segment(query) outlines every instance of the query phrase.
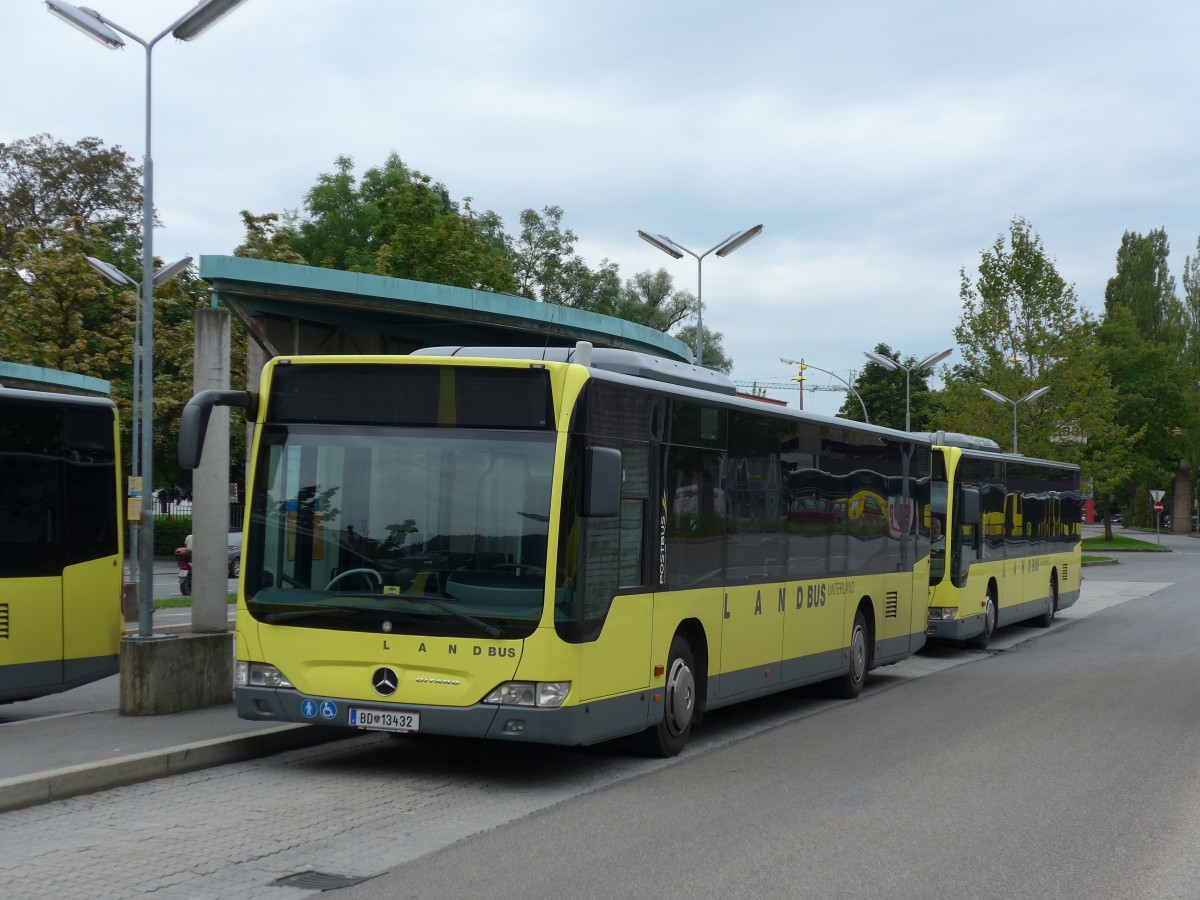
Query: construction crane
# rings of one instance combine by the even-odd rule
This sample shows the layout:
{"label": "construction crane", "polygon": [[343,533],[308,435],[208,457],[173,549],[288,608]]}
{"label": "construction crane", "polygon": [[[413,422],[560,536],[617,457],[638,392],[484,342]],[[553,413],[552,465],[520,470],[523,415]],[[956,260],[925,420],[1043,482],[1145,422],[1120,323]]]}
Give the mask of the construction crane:
{"label": "construction crane", "polygon": [[[739,388],[761,389],[768,390],[797,390],[796,382],[777,382],[761,380],[733,380],[734,385]],[[817,391],[833,391],[846,392],[847,388],[842,385],[805,385],[803,389],[810,392]]]}

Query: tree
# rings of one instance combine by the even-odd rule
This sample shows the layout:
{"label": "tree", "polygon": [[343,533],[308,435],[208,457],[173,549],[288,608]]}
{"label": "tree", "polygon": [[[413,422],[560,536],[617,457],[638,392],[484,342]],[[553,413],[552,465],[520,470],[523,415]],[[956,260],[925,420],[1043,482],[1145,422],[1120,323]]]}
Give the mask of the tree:
{"label": "tree", "polygon": [[335,172],[322,174],[305,196],[305,214],[244,216],[248,236],[238,252],[282,260],[286,246],[312,265],[508,293],[516,288],[509,258],[508,240],[499,217],[492,211],[475,212],[469,197],[455,203],[444,185],[409,167],[393,152],[383,166],[367,170],[360,183],[355,179],[351,157],[337,156]]}
{"label": "tree", "polygon": [[1105,315],[1118,306],[1126,309],[1132,314],[1135,327],[1144,338],[1152,343],[1181,348],[1185,337],[1185,314],[1176,294],[1176,284],[1168,269],[1169,243],[1165,230],[1160,228],[1144,235],[1134,232],[1125,232],[1116,258],[1116,272],[1105,287]]}
{"label": "tree", "polygon": [[246,231],[246,238],[234,251],[235,256],[302,265],[308,265],[306,258],[293,248],[296,233],[286,225],[280,225],[280,215],[272,213],[256,216],[243,209],[240,214]]}
{"label": "tree", "polygon": [[[704,336],[705,368],[728,375],[732,372],[734,361],[726,357],[723,346],[723,333],[711,331],[706,327],[703,332]],[[696,325],[682,326],[673,336],[694,349],[696,344]]]}
{"label": "tree", "polygon": [[[867,362],[855,380],[854,387],[862,399],[862,403],[849,392],[838,412],[839,416],[862,421],[862,405],[866,405],[872,423],[903,430],[906,424],[906,409],[914,432],[930,431],[938,407],[928,385],[928,372],[913,370],[908,380],[906,405],[906,375],[903,369],[892,370],[873,362]],[[921,361],[913,355],[901,360],[900,355],[884,342],[873,348],[876,354],[896,362],[899,366],[911,368]]]}
{"label": "tree", "polygon": [[[610,313],[616,317],[667,332],[691,315],[696,307],[696,297],[688,291],[675,288],[671,274],[664,267],[654,271],[643,271],[626,280],[620,292],[616,308]],[[706,330],[706,352],[708,347]],[[691,333],[694,337],[694,327]]]}
{"label": "tree", "polygon": [[140,244],[140,226],[142,214],[141,170],[120,147],[106,148],[98,138],[86,137],[71,146],[53,139],[47,133],[0,145],[0,258],[9,256],[17,233],[27,228],[75,229],[81,233],[95,227],[112,245]]}
{"label": "tree", "polygon": [[1149,523],[1152,518],[1147,499],[1150,488],[1164,488],[1174,479],[1180,458],[1186,454],[1186,443],[1178,439],[1186,430],[1195,430],[1196,414],[1188,399],[1193,397],[1191,374],[1187,361],[1188,310],[1175,295],[1175,282],[1166,265],[1170,247],[1165,232],[1160,228],[1145,235],[1126,231],[1116,257],[1116,271],[1105,288],[1105,317],[1099,333],[1106,365],[1118,393],[1110,415],[1129,432],[1139,432],[1131,458],[1130,475],[1123,486],[1123,507],[1134,523]]}
{"label": "tree", "polygon": [[379,246],[377,257],[377,274],[476,289],[512,293],[515,285],[504,244],[496,239],[495,218],[491,212],[477,217],[468,198],[464,199],[461,210],[442,211],[437,193],[426,176],[422,176],[419,182],[403,186],[380,202],[381,220],[376,229]]}
{"label": "tree", "polygon": [[[109,380],[113,399],[122,408],[123,456],[129,461],[134,323],[138,300],[135,290],[112,285],[86,264],[85,255],[99,258],[140,279],[142,198],[140,171],[119,147],[107,148],[97,138],[86,138],[71,146],[54,140],[46,134],[0,146],[0,346],[7,361],[42,366]],[[154,431],[156,487],[173,484],[174,434],[179,411],[192,393],[192,309],[206,301],[207,289],[186,274],[155,290],[155,364]]]}
{"label": "tree", "polygon": [[[382,166],[368,169],[359,184],[353,172],[353,159],[345,154],[335,159],[336,172],[319,174],[316,185],[305,195],[304,204],[307,215],[303,218],[293,215],[285,220],[291,246],[313,266],[374,274],[377,270],[378,234],[382,201],[394,192],[423,178],[422,174],[409,169],[396,153],[391,153]],[[445,187],[441,183],[432,186],[443,214],[454,208]]]}
{"label": "tree", "polygon": [[973,280],[964,266],[960,271],[960,295],[964,310],[954,333],[963,362],[948,372],[939,399],[938,427],[951,431],[961,431],[992,438],[1004,449],[1012,444],[1013,407],[987,399],[979,390],[985,386],[1016,402],[1041,386],[1051,386],[1051,391],[1036,401],[1018,406],[1018,447],[1023,454],[1079,463],[1098,496],[1127,477],[1132,442],[1131,431],[1113,422],[1110,412],[1117,398],[1096,339],[1096,323],[1077,300],[1073,288],[1064,281],[1030,224],[1018,216],[1011,221],[1008,235],[999,235],[990,249],[982,251],[977,276]]}
{"label": "tree", "polygon": [[531,208],[523,210],[520,216],[521,231],[514,243],[511,256],[517,295],[531,299],[561,303],[564,295],[564,279],[568,274],[568,266],[575,256],[574,251],[576,236],[572,230],[562,228],[563,209],[558,206],[546,206],[540,214]]}
{"label": "tree", "polygon": [[50,226],[24,228],[14,236],[0,281],[5,301],[0,304],[0,336],[3,340],[7,360],[111,380],[130,351],[136,296],[130,289],[119,292],[120,306],[113,307],[107,282],[83,260],[103,243],[95,226],[81,231],[77,219],[67,219],[63,229]]}

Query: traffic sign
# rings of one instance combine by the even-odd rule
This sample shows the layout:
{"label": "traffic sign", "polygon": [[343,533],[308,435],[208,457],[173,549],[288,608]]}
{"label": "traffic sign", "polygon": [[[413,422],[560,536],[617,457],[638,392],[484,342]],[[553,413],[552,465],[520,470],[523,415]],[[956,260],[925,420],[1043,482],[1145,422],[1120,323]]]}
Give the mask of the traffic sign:
{"label": "traffic sign", "polygon": [[1156,514],[1161,514],[1164,509],[1164,504],[1160,501],[1155,501],[1153,508]]}

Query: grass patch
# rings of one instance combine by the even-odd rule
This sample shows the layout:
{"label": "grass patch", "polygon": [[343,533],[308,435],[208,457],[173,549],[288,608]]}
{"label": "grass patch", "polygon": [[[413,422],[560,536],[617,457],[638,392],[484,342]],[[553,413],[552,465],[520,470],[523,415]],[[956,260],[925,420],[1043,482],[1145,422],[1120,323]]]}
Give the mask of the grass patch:
{"label": "grass patch", "polygon": [[[153,600],[153,609],[179,608],[190,608],[193,604],[190,596],[185,597],[184,596],[171,598]],[[228,601],[231,605],[236,603],[236,594],[232,593],[228,595]]]}
{"label": "grass patch", "polygon": [[1122,535],[1114,535],[1113,540],[1107,541],[1101,536],[1083,538],[1082,551],[1102,551],[1106,553],[1115,551],[1130,552],[1170,552],[1170,549],[1154,543]]}

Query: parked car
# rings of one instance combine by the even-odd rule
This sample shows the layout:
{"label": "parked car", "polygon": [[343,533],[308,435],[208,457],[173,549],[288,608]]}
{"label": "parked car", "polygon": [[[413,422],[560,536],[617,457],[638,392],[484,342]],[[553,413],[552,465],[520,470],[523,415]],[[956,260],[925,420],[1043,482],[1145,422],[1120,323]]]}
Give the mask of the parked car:
{"label": "parked car", "polygon": [[[228,577],[233,578],[240,577],[240,560],[242,540],[242,532],[230,532],[228,536]],[[186,547],[175,550],[175,557],[178,564],[191,563],[192,551]],[[186,544],[192,544],[192,536],[188,534]]]}

